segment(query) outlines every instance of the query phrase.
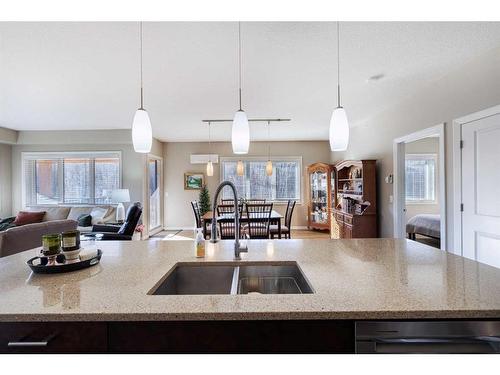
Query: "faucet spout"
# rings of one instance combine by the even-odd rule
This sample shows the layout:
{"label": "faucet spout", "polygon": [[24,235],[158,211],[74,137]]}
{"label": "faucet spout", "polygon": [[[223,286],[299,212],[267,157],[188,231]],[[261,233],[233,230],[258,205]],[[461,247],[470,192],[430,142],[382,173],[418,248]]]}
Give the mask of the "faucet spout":
{"label": "faucet spout", "polygon": [[218,242],[217,233],[217,220],[216,216],[217,206],[218,197],[220,193],[225,186],[229,186],[231,189],[233,194],[234,214],[234,231],[235,235],[234,252],[235,259],[241,259],[240,252],[248,252],[248,248],[240,243],[240,218],[238,206],[238,197],[235,185],[229,181],[223,181],[217,188],[214,195],[213,204],[212,218],[211,229],[211,242],[213,243]]}

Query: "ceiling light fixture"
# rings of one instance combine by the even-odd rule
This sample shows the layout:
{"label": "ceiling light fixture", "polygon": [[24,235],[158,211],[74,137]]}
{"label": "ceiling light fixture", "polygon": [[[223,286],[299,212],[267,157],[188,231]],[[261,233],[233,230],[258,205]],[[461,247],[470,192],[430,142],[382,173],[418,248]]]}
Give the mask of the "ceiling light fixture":
{"label": "ceiling light fixture", "polygon": [[340,75],[340,23],[337,22],[337,77],[338,99],[337,108],[334,109],[331,118],[329,132],[329,140],[331,151],[344,151],[347,149],[349,141],[349,126],[347,116],[345,111],[341,104]]}
{"label": "ceiling light fixture", "polygon": [[250,137],[249,124],[248,119],[246,113],[242,109],[242,93],[241,84],[242,80],[241,65],[241,22],[238,22],[238,51],[239,73],[239,110],[235,113],[232,126],[232,137],[231,137],[233,153],[238,154],[247,154],[249,149]]}
{"label": "ceiling light fixture", "polygon": [[213,164],[211,158],[211,122],[208,123],[208,128],[209,152],[208,159],[209,157],[208,163],[207,161],[206,172],[207,176],[213,176]]}
{"label": "ceiling light fixture", "polygon": [[132,139],[135,152],[142,153],[148,153],[151,151],[152,143],[152,130],[149,116],[143,105],[143,23],[140,21],[140,107],[136,112],[134,116],[132,128]]}
{"label": "ceiling light fixture", "polygon": [[266,164],[266,173],[268,176],[272,176],[273,172],[273,167],[270,155],[271,154],[270,147],[271,149],[270,142],[270,121],[267,122],[268,128],[268,160]]}

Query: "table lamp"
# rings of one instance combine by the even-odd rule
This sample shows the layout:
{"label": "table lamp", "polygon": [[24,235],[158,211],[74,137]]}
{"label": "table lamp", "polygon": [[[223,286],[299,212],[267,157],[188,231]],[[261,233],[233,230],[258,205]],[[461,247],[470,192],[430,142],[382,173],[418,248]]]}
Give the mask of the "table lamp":
{"label": "table lamp", "polygon": [[116,203],[117,204],[116,211],[116,221],[119,222],[123,222],[125,218],[125,209],[123,203],[131,202],[130,201],[129,189],[114,189],[111,195],[111,199],[112,203]]}

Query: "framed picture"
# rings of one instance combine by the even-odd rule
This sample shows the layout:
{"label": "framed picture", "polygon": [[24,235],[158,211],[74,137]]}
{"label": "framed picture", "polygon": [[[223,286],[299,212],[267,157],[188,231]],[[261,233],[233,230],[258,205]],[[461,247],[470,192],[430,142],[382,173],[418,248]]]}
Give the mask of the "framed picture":
{"label": "framed picture", "polygon": [[205,177],[203,173],[197,172],[187,172],[185,173],[184,174],[184,189],[187,190],[200,190],[204,184]]}

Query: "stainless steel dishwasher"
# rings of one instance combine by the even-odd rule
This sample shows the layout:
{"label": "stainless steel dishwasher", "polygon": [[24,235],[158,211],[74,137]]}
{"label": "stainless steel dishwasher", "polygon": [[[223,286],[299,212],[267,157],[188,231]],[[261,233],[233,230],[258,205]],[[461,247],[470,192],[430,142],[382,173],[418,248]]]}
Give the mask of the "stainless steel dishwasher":
{"label": "stainless steel dishwasher", "polygon": [[500,353],[500,321],[360,321],[355,323],[356,347],[356,353],[398,353],[402,354],[409,353]]}

